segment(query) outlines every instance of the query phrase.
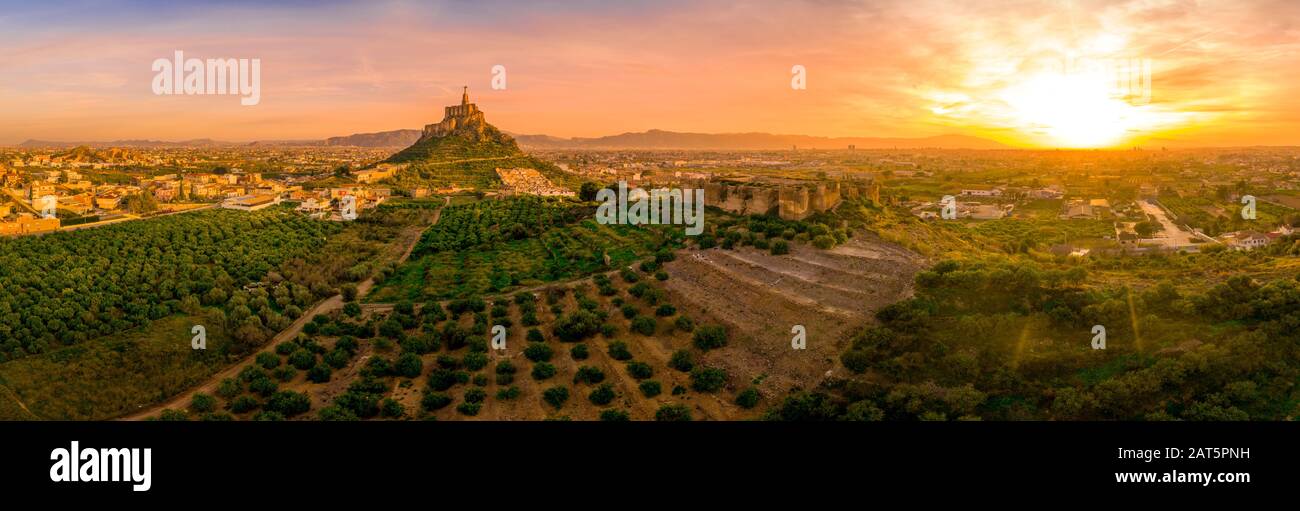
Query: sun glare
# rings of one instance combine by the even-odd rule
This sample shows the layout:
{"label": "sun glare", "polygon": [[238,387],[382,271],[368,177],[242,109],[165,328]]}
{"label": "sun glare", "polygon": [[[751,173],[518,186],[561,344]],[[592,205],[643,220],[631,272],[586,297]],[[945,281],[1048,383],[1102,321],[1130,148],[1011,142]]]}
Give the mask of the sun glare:
{"label": "sun glare", "polygon": [[1044,72],[1033,76],[1002,91],[997,97],[1009,108],[1015,127],[1026,133],[1045,137],[1054,144],[1067,147],[1089,148],[1111,146],[1122,142],[1130,131],[1153,127],[1145,125],[1142,105],[1134,105],[1113,93],[1114,87],[1102,73],[1056,73]]}

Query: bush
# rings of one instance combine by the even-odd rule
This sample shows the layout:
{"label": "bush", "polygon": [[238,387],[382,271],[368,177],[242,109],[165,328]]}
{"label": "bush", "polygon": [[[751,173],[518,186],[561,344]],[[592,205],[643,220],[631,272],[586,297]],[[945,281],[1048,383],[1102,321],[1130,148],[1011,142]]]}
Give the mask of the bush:
{"label": "bush", "polygon": [[294,367],[287,365],[275,369],[272,373],[273,377],[281,382],[289,382],[296,376],[298,372]]}
{"label": "bush", "polygon": [[661,394],[662,390],[661,383],[655,380],[644,380],[639,385],[639,389],[646,398],[652,398]]}
{"label": "bush", "polygon": [[452,370],[443,368],[436,368],[429,373],[427,383],[430,388],[437,391],[444,391],[452,387],[457,383],[456,375]]}
{"label": "bush", "polygon": [[392,369],[394,374],[408,378],[417,378],[421,373],[423,368],[423,364],[420,356],[414,353],[407,352],[398,357]]}
{"label": "bush", "polygon": [[292,417],[299,414],[307,412],[310,408],[310,400],[307,394],[299,392],[285,391],[280,391],[271,396],[265,406],[266,410],[277,412],[282,414],[286,417]]}
{"label": "bush", "polygon": [[691,388],[697,391],[713,393],[722,388],[726,381],[726,373],[722,369],[703,367],[698,367],[690,373],[691,384]]}
{"label": "bush", "polygon": [[556,386],[547,389],[543,393],[543,397],[544,401],[558,409],[558,408],[562,407],[569,397],[569,392],[566,387]]}
{"label": "bush", "polygon": [[464,402],[457,406],[456,410],[463,415],[470,416],[476,416],[481,409],[481,403]]}
{"label": "bush", "polygon": [[527,332],[526,336],[526,340],[533,343],[540,343],[545,341],[544,335],[539,329],[535,328],[530,328]]}
{"label": "bush", "polygon": [[651,336],[654,335],[656,327],[655,319],[647,316],[637,316],[631,323],[631,331],[647,336]]}
{"label": "bush", "polygon": [[308,370],[316,364],[316,355],[305,349],[299,349],[289,356],[289,363],[299,370]]}
{"label": "bush", "polygon": [[660,270],[654,274],[655,278],[660,281],[665,281],[669,279],[669,275],[666,271]]}
{"label": "bush", "polygon": [[636,317],[639,311],[636,308],[636,307],[630,304],[625,304],[620,307],[621,314],[626,318],[630,320]]}
{"label": "bush", "polygon": [[227,399],[233,398],[241,393],[243,389],[239,381],[231,378],[227,378],[222,380],[217,389],[216,394]]}
{"label": "bush", "polygon": [[584,366],[579,367],[572,381],[575,383],[587,383],[592,384],[599,383],[604,380],[605,376],[602,370],[592,366]]}
{"label": "bush", "polygon": [[498,390],[496,397],[499,400],[512,400],[518,397],[521,393],[520,389],[514,386],[510,386],[509,388],[503,389]]}
{"label": "bush", "polygon": [[[285,416],[279,412],[269,411],[261,411],[251,418],[255,421],[263,421],[272,422],[285,420]],[[349,412],[350,419],[346,420],[356,420],[356,417]],[[322,415],[324,415],[325,410],[322,410]]]}
{"label": "bush", "polygon": [[789,245],[787,241],[783,240],[778,240],[771,244],[770,251],[771,255],[784,255],[789,253]]}
{"label": "bush", "polygon": [[604,383],[599,386],[590,393],[588,397],[589,401],[596,405],[601,406],[609,404],[615,397],[615,392],[612,385],[608,383]]}
{"label": "bush", "polygon": [[482,403],[486,398],[486,391],[480,388],[471,388],[464,393],[464,401],[471,403]]}
{"label": "bush", "polygon": [[272,370],[280,365],[281,361],[280,357],[272,353],[263,352],[257,355],[256,359],[256,363],[260,366],[268,370]]}
{"label": "bush", "polygon": [[261,405],[256,399],[250,396],[244,395],[236,398],[230,402],[229,407],[230,411],[237,414],[242,414],[257,408]]}
{"label": "bush", "polygon": [[610,341],[608,349],[608,353],[611,358],[622,361],[629,360],[633,357],[626,344],[621,341]]}
{"label": "bush", "polygon": [[346,366],[351,359],[351,355],[348,351],[339,349],[336,348],[323,357],[323,361],[329,366],[336,369],[340,369]]}
{"label": "bush", "polygon": [[[294,352],[298,347],[296,344],[290,341],[286,341],[279,344],[275,347],[275,352],[280,355],[288,355]],[[261,357],[259,354],[259,359]],[[277,364],[278,366],[278,359]]]}
{"label": "bush", "polygon": [[405,415],[405,407],[399,402],[391,397],[383,400],[381,407],[381,413],[384,417],[395,418]]}
{"label": "bush", "polygon": [[668,364],[672,368],[682,372],[689,372],[694,366],[694,356],[690,351],[682,349],[684,350],[678,350],[673,353]]}
{"label": "bush", "polygon": [[833,248],[835,245],[835,240],[831,236],[825,235],[820,235],[813,238],[812,243],[815,247],[823,250]]}
{"label": "bush", "polygon": [[267,376],[253,381],[248,386],[249,390],[263,396],[269,396],[278,391],[278,384]]}
{"label": "bush", "polygon": [[190,408],[192,411],[202,413],[210,412],[215,409],[216,404],[216,400],[213,396],[203,393],[195,393],[192,398]]}
{"label": "bush", "polygon": [[529,360],[533,362],[547,362],[553,357],[553,350],[547,345],[543,343],[531,343],[524,349],[524,356]]}
{"label": "bush", "polygon": [[694,345],[701,350],[706,351],[722,347],[727,344],[727,334],[725,328],[720,325],[708,325],[700,326],[695,332],[693,338]]}
{"label": "bush", "polygon": [[561,341],[570,342],[580,341],[593,335],[600,330],[601,320],[596,314],[585,310],[579,310],[570,314],[562,316],[555,322],[554,333]]}
{"label": "bush", "polygon": [[745,409],[752,409],[757,405],[761,397],[756,388],[751,386],[739,393],[736,398],[735,403],[739,406]]}
{"label": "bush", "polygon": [[602,410],[599,416],[601,421],[614,422],[625,422],[630,420],[629,414],[625,411],[621,410],[605,409],[607,410]]}
{"label": "bush", "polygon": [[632,361],[627,364],[628,373],[637,380],[642,380],[653,376],[653,368],[648,364],[638,361]]}
{"label": "bush", "polygon": [[556,368],[548,362],[542,362],[535,364],[531,372],[532,378],[536,380],[544,380],[554,376],[556,372]]}
{"label": "bush", "polygon": [[679,316],[676,320],[674,324],[677,329],[687,332],[690,332],[694,330],[694,324],[690,317],[686,316]]}
{"label": "bush", "polygon": [[667,422],[672,421],[691,421],[691,416],[690,409],[684,405],[680,404],[670,404],[661,406],[656,412],[654,420]]}
{"label": "bush", "polygon": [[331,374],[331,370],[328,365],[318,364],[309,369],[307,373],[307,378],[314,383],[323,383],[329,381]]}
{"label": "bush", "polygon": [[487,354],[479,352],[468,353],[464,358],[463,363],[466,369],[470,371],[477,371],[486,366],[489,360]]}
{"label": "bush", "polygon": [[576,361],[586,360],[589,356],[589,351],[586,344],[577,344],[570,349],[571,358]]}
{"label": "bush", "polygon": [[441,392],[432,392],[426,391],[421,400],[421,406],[427,411],[434,411],[445,407],[452,402],[452,398],[446,394]]}
{"label": "bush", "polygon": [[507,359],[499,361],[495,368],[495,372],[500,375],[511,375],[516,373],[517,369],[511,361]]}

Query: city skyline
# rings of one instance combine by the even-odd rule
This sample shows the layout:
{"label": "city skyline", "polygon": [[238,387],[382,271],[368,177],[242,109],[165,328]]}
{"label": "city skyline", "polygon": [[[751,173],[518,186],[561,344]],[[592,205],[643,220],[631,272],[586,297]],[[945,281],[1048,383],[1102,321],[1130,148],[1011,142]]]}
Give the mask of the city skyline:
{"label": "city skyline", "polygon": [[[466,84],[502,128],[514,133],[591,137],[654,129],[703,133],[761,132],[839,137],[920,137],[955,134],[979,137],[1023,148],[1300,145],[1300,105],[1296,104],[1295,6],[1286,3],[1048,2],[1020,5],[1008,20],[1009,3],[960,6],[905,2],[818,2],[721,4],[625,3],[614,6],[583,2],[541,6],[515,3],[283,2],[268,6],[244,2],[179,7],[147,1],[12,7],[0,17],[4,81],[0,81],[0,145],[29,140],[214,139],[235,141],[308,139],[418,127],[436,120],[443,105],[452,104]],[[151,63],[179,51],[196,58],[257,58],[262,64],[261,103],[245,107],[227,96],[159,96],[150,91]],[[1150,97],[1138,102],[1115,99],[1096,77],[1054,73],[1052,63],[1150,62]],[[506,67],[507,89],[494,91],[490,83],[497,64]],[[806,90],[793,90],[791,68],[806,68]]]}

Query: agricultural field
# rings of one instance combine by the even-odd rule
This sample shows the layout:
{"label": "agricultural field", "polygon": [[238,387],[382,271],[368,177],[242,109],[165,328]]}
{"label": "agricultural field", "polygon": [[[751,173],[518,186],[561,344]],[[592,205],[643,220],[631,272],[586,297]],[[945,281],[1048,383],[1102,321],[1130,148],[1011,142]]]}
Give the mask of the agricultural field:
{"label": "agricultural field", "polygon": [[[290,211],[273,208],[254,213],[219,210],[178,215],[60,235],[85,238],[65,242],[89,251],[98,242],[115,247],[113,228],[133,226],[132,233],[167,232],[176,239],[215,238],[246,244],[238,252],[253,255],[274,247],[289,248],[295,234],[318,235],[308,243],[314,250],[297,253],[285,250],[274,267],[267,263],[260,274],[243,273],[238,285],[224,277],[205,292],[181,296],[174,312],[158,310],[158,317],[147,317],[140,325],[10,360],[0,364],[0,419],[26,418],[66,420],[109,419],[152,404],[200,383],[257,348],[311,309],[314,304],[372,273],[379,273],[384,254],[401,253],[414,239],[414,235],[427,221],[428,211],[379,212],[345,224],[312,220]],[[258,220],[257,238],[220,238],[241,233],[235,228],[247,219]],[[203,325],[206,335],[206,349],[198,351],[191,349],[193,325]],[[168,245],[155,245],[160,261],[181,260]],[[212,228],[204,220],[209,215],[221,218],[224,228]],[[277,221],[296,227],[294,232],[279,230]],[[291,236],[281,241],[267,237],[277,234]],[[196,269],[182,274],[192,276],[205,274]],[[129,303],[136,302],[129,295],[122,298]],[[412,231],[403,239],[402,231]]]}

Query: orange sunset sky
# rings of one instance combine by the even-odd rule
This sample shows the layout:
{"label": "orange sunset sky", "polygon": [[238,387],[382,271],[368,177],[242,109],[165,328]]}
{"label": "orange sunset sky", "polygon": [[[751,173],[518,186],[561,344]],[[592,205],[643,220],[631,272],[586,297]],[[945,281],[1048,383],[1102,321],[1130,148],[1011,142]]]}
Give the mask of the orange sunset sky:
{"label": "orange sunset sky", "polygon": [[[596,136],[651,129],[700,132],[762,132],[835,136],[908,137],[956,134],[984,137],[1018,147],[1300,145],[1300,1],[871,1],[427,2],[201,2],[179,6],[155,1],[9,2],[0,11],[0,145],[26,140],[213,139],[235,141],[315,138],[422,126],[441,119],[441,106],[456,103],[464,84],[492,123],[511,133]],[[261,104],[242,107],[234,96],[156,96],[151,91],[153,59],[170,58],[175,49],[197,58],[259,58],[262,66]],[[1116,95],[1112,79],[1093,68],[1066,70],[1055,64],[1114,62],[1150,62],[1149,100]],[[491,67],[506,66],[507,90],[490,90]],[[793,65],[807,68],[807,90],[791,89]]]}

